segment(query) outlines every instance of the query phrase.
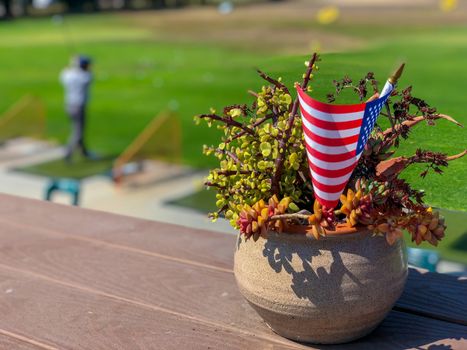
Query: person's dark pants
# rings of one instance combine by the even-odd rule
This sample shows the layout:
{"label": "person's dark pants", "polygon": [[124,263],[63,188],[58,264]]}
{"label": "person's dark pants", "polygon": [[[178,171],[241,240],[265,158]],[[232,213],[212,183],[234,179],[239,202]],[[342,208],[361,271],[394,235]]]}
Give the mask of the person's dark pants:
{"label": "person's dark pants", "polygon": [[67,111],[70,117],[72,130],[66,150],[65,159],[70,160],[72,156],[75,151],[79,150],[83,156],[88,156],[88,152],[84,144],[85,113],[85,106],[78,106],[76,107],[68,107]]}

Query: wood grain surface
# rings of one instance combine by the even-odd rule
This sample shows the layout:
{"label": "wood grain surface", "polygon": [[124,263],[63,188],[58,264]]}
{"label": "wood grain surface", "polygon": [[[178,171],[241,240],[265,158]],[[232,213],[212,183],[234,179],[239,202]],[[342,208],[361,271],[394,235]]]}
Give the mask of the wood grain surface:
{"label": "wood grain surface", "polygon": [[[122,251],[129,251],[153,257],[162,257],[192,264],[207,265],[215,269],[230,271],[233,264],[233,252],[235,239],[232,235],[192,229],[186,227],[160,223],[101,212],[59,205],[47,202],[22,199],[6,195],[0,195],[0,225],[5,222],[13,222],[16,226],[28,229],[33,226],[39,231],[53,235],[61,235],[98,244],[107,245]],[[467,296],[467,280],[451,276],[435,274],[412,269],[403,295],[397,303],[399,310],[406,310],[419,314],[467,325],[467,302],[461,296]]]}
{"label": "wood grain surface", "polygon": [[[239,294],[231,269],[235,236],[202,231],[87,210],[0,195],[0,349],[40,349],[49,347],[63,349],[302,349],[311,347],[289,341],[272,333]],[[371,335],[351,344],[323,348],[365,348],[399,349],[412,348],[453,349],[467,348],[465,337],[467,333],[465,295],[465,280],[411,269],[408,286],[397,307]]]}
{"label": "wood grain surface", "polygon": [[68,285],[30,273],[26,273],[18,270],[0,267],[0,280],[7,281],[12,292],[0,298],[0,309],[2,313],[0,320],[0,329],[17,334],[23,334],[42,343],[51,344],[51,348],[62,349],[224,349],[254,349],[262,346],[273,349],[297,349],[301,346],[280,338],[275,341],[253,334],[241,332],[232,328],[218,326],[211,322],[207,322],[175,313],[162,311],[157,305],[146,304],[115,297],[84,286]]}
{"label": "wood grain surface", "polygon": [[0,329],[0,349],[23,350],[55,350],[56,348],[52,346],[38,342],[25,336],[20,335],[5,331]]}
{"label": "wood grain surface", "polygon": [[193,261],[231,270],[233,265],[233,253],[235,241],[232,234],[224,234],[151,221],[97,211],[56,204],[49,202],[27,199],[0,194],[0,226],[3,221],[11,221],[18,225],[32,226],[39,229],[77,237],[110,244],[116,248],[125,249],[134,249],[140,252],[154,255],[161,254],[168,257]]}
{"label": "wood grain surface", "polygon": [[[10,223],[0,225],[0,266],[5,265],[32,272],[69,284],[92,287],[100,291],[146,303],[162,306],[167,309],[229,325],[233,325],[246,329],[255,329],[256,332],[272,334],[255,313],[249,313],[245,316],[245,310],[249,310],[247,303],[239,293],[232,273],[141,254],[132,251],[118,250],[108,246],[72,239],[62,236],[54,236],[29,228],[17,228]],[[262,326],[258,330],[258,323]]]}
{"label": "wood grain surface", "polygon": [[403,294],[397,303],[397,309],[401,311],[409,311],[413,313],[437,319],[456,323],[467,326],[467,278],[463,277],[457,277],[441,274],[429,272],[417,269],[411,269],[409,272],[409,278]]}

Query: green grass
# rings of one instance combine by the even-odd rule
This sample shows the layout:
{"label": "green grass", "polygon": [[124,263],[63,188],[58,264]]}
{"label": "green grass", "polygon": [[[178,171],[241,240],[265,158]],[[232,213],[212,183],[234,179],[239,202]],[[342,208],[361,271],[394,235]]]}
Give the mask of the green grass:
{"label": "green grass", "polygon": [[166,202],[166,204],[189,208],[190,209],[196,210],[207,215],[208,213],[212,212],[217,211],[215,204],[216,200],[215,196],[216,192],[212,190],[207,190],[203,189],[187,196],[179,198]]}
{"label": "green grass", "polygon": [[67,163],[62,159],[52,161],[15,169],[15,171],[19,171],[41,176],[61,178],[68,178],[80,180],[90,176],[105,174],[111,170],[113,162],[113,157],[104,157],[98,160],[91,160],[79,157],[75,157],[72,163]]}
{"label": "green grass", "polygon": [[[88,143],[94,151],[104,154],[119,154],[159,111],[166,108],[176,109],[182,119],[183,137],[183,163],[197,167],[213,166],[214,161],[201,155],[201,144],[215,144],[218,135],[215,131],[192,125],[192,115],[208,111],[211,106],[219,110],[225,105],[252,101],[245,91],[258,88],[262,83],[255,73],[253,67],[259,67],[274,76],[281,76],[290,86],[302,76],[304,56],[284,56],[270,55],[263,51],[237,49],[226,45],[195,43],[177,43],[154,39],[150,30],[127,22],[119,17],[111,15],[69,17],[65,26],[60,26],[47,19],[23,20],[0,24],[0,97],[0,111],[4,110],[24,94],[33,93],[41,97],[46,104],[48,113],[47,136],[64,143],[68,135],[68,123],[62,107],[62,89],[58,82],[58,73],[69,59],[70,51],[65,42],[70,40],[75,50],[89,54],[95,58],[95,78],[89,112]],[[363,26],[329,27],[329,31],[349,34],[369,42],[365,51],[325,54],[314,84],[315,94],[321,98],[332,89],[331,81],[347,73],[356,78],[372,69],[382,82],[390,71],[402,60],[408,64],[400,85],[414,84],[414,94],[424,97],[441,111],[450,114],[463,123],[467,123],[465,108],[465,85],[467,49],[467,27],[433,28],[428,27],[396,30],[397,36],[386,33],[381,39]],[[467,210],[464,200],[467,186],[464,179],[467,168],[467,158],[451,163],[444,176],[430,176],[424,181],[417,176],[420,169],[409,169],[405,176],[413,182],[415,187],[427,190],[426,200],[433,205],[452,209]],[[401,147],[400,154],[409,154],[419,147],[450,153],[456,153],[466,148],[465,131],[442,120],[436,128],[418,126],[410,140]],[[57,171],[53,163],[45,166],[48,173]],[[383,32],[384,28],[371,28],[374,33]],[[350,101],[347,95],[340,102]]]}

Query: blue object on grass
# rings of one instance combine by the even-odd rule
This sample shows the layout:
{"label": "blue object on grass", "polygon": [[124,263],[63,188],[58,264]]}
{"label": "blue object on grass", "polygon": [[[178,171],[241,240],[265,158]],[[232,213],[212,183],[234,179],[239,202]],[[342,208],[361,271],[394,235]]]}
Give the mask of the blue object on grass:
{"label": "blue object on grass", "polygon": [[51,202],[51,198],[54,192],[63,192],[71,194],[72,198],[72,204],[77,206],[79,202],[80,188],[80,182],[76,180],[72,179],[51,179],[49,183],[47,184],[45,194],[45,199]]}
{"label": "blue object on grass", "polygon": [[437,252],[431,250],[416,248],[408,248],[408,263],[413,266],[423,268],[428,270],[432,272],[436,272],[436,268],[439,261],[440,260],[439,255]]}

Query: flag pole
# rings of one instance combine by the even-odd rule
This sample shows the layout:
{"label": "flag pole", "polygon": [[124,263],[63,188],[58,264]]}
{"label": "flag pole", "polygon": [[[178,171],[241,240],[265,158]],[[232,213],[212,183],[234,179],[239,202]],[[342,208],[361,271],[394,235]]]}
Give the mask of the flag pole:
{"label": "flag pole", "polygon": [[402,74],[405,66],[405,63],[402,63],[400,67],[397,70],[388,80],[391,84],[395,85]]}
{"label": "flag pole", "polygon": [[396,85],[398,80],[402,74],[406,63],[402,63],[399,68],[389,77],[380,94],[380,96],[383,96],[392,91]]}
{"label": "flag pole", "polygon": [[[403,72],[406,63],[402,63],[396,71],[389,77],[384,86],[380,94],[380,97],[392,92],[396,85]],[[391,115],[388,99],[387,101],[386,99],[385,106],[389,121],[390,121],[392,129],[394,130],[394,121]]]}

